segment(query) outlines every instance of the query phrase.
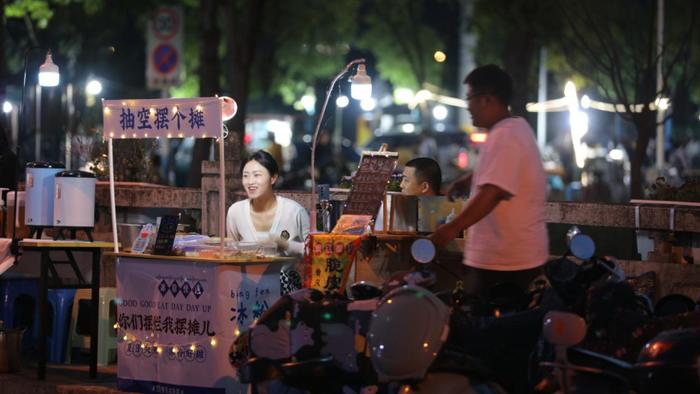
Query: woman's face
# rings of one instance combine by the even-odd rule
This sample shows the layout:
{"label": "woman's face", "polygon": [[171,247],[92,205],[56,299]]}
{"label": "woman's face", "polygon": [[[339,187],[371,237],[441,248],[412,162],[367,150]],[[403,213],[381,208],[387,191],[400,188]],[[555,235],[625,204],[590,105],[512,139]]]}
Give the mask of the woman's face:
{"label": "woman's face", "polygon": [[272,192],[272,187],[277,180],[277,176],[271,176],[267,169],[255,160],[252,160],[245,164],[242,174],[242,183],[243,187],[246,192],[249,199],[254,199]]}

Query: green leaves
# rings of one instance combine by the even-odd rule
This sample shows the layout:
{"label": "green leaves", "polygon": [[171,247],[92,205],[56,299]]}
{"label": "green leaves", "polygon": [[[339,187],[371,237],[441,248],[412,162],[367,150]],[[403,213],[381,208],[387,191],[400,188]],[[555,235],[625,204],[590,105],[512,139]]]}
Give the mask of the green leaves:
{"label": "green leaves", "polygon": [[[35,21],[38,27],[43,29],[47,26],[54,13],[50,6],[51,2],[47,1],[33,0],[13,0],[15,1],[8,2],[5,7],[5,15],[9,18],[24,18],[26,14],[31,20]],[[64,0],[60,3],[67,2]]]}

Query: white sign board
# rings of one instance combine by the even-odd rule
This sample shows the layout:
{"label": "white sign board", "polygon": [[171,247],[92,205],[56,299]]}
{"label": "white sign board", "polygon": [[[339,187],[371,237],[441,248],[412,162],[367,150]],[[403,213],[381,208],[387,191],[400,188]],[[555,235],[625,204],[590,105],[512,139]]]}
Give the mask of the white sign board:
{"label": "white sign board", "polygon": [[222,121],[222,105],[220,99],[215,97],[206,97],[202,98],[170,99],[116,100],[103,100],[103,123],[104,129],[103,138],[182,138],[186,137],[207,138],[216,138],[221,135]]}
{"label": "white sign board", "polygon": [[148,89],[164,89],[180,83],[183,51],[183,13],[181,7],[162,6],[157,8],[150,18],[147,31],[146,63],[146,80]]}
{"label": "white sign board", "polygon": [[282,265],[278,263],[264,264],[221,264],[119,257],[117,262],[118,332],[118,389],[148,393],[215,394],[246,393],[247,386],[236,381],[236,373],[229,361],[230,348],[238,333],[246,329],[280,297],[279,273]]}

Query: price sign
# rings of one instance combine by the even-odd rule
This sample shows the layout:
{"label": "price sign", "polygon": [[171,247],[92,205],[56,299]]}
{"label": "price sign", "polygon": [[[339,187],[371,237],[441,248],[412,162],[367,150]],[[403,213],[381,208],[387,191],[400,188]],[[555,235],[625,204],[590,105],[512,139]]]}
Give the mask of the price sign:
{"label": "price sign", "polygon": [[353,179],[351,190],[343,210],[343,214],[364,215],[368,215],[375,216],[381,205],[387,184],[398,162],[398,153],[392,152],[365,152],[361,158],[359,167]]}

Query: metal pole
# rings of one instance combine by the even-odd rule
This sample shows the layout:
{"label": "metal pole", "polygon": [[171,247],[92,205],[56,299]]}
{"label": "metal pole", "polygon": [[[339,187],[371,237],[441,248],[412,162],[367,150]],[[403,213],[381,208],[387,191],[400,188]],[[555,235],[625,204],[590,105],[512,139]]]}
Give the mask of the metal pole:
{"label": "metal pole", "polygon": [[114,252],[118,254],[119,250],[117,229],[116,218],[116,208],[115,193],[114,174],[113,151],[113,139],[109,137],[108,142],[108,151],[109,171],[110,193],[110,203],[114,248]]}
{"label": "metal pole", "polygon": [[[664,32],[664,0],[657,0],[657,45],[656,49],[657,61],[656,67],[657,71],[656,82],[656,90],[657,100],[661,99],[661,95],[664,85],[663,80],[662,59]],[[656,125],[656,167],[659,172],[659,174],[664,167],[665,156],[664,154],[665,150],[664,131],[663,118],[664,120],[664,111],[657,107]]]}
{"label": "metal pole", "polygon": [[[473,18],[473,0],[460,0],[459,4],[460,6],[459,47],[458,82],[458,97],[463,100],[466,96],[466,85],[461,82],[470,70],[475,69],[475,61],[474,54],[477,43],[477,38],[475,34],[469,32],[468,28]],[[458,126],[462,129],[466,129],[472,122],[469,111],[458,111]]]}
{"label": "metal pole", "polygon": [[[540,50],[539,76],[538,89],[538,103],[543,104],[547,99],[547,69],[546,65],[547,61],[547,49],[543,46]],[[546,146],[547,136],[547,121],[546,112],[543,105],[540,105],[538,110],[537,119],[537,139],[540,150],[542,152]]]}
{"label": "metal pole", "polygon": [[42,128],[41,114],[42,100],[42,87],[38,83],[35,87],[35,149],[35,153],[34,160],[39,161],[41,160],[41,150]]}
{"label": "metal pole", "polygon": [[360,59],[356,59],[348,63],[342,71],[334,77],[327,91],[323,106],[316,125],[312,140],[310,176],[311,176],[311,196],[310,219],[310,226],[313,232],[317,232],[316,217],[316,194],[315,171],[315,150],[316,148],[318,135],[331,94],[334,86],[339,79],[350,70],[353,65],[366,62],[364,58]]}

